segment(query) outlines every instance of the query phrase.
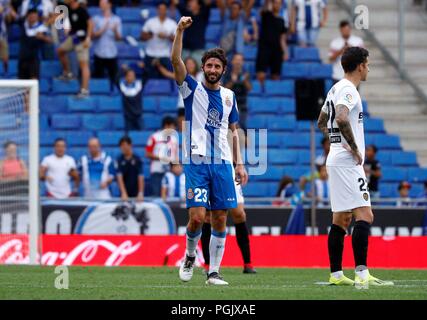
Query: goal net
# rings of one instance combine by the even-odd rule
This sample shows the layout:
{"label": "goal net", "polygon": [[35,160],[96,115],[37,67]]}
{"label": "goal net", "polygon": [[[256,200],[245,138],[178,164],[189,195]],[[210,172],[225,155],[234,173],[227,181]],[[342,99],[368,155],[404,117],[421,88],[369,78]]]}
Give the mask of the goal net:
{"label": "goal net", "polygon": [[38,80],[0,80],[0,264],[23,263],[38,264],[40,260],[39,250],[40,246],[39,239],[40,218],[39,209],[38,166],[39,159],[38,100]]}

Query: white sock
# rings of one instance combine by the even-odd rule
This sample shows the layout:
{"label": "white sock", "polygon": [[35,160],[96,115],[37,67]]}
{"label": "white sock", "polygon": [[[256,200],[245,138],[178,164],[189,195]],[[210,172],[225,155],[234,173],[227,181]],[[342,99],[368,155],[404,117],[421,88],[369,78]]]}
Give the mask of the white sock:
{"label": "white sock", "polygon": [[366,280],[368,278],[369,274],[369,272],[366,266],[358,266],[355,271],[356,275],[360,277],[362,280]]}
{"label": "white sock", "polygon": [[334,278],[339,279],[344,275],[343,272],[344,271],[337,271],[330,274],[334,277]]}
{"label": "white sock", "polygon": [[202,233],[201,229],[195,232],[192,232],[187,229],[186,236],[186,254],[190,257],[195,257],[197,245]]}
{"label": "white sock", "polygon": [[226,232],[218,232],[214,230],[212,230],[210,241],[209,249],[210,253],[210,257],[209,274],[213,272],[215,272],[219,273],[219,270],[220,266],[223,256],[225,248],[226,234]]}

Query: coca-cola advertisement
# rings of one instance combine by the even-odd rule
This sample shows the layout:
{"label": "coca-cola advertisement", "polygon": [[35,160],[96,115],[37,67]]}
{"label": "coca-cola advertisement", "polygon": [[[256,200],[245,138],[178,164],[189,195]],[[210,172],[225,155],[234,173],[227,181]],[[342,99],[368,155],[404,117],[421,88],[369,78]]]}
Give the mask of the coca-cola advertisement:
{"label": "coca-cola advertisement", "polygon": [[[185,236],[131,236],[71,235],[41,235],[42,254],[40,258],[41,265],[72,265],[95,266],[178,266],[185,255]],[[253,264],[262,267],[329,267],[327,249],[327,236],[250,236]],[[427,255],[421,254],[427,246],[427,237],[370,237],[370,249],[369,266],[376,268],[427,268]],[[0,235],[0,264],[19,264],[28,263],[28,240],[26,236],[8,235]],[[222,265],[233,267],[242,265],[242,258],[235,237],[229,235]],[[351,237],[346,237],[343,263],[344,267],[353,267],[354,261],[351,246]],[[196,261],[196,265],[203,264],[203,258],[199,247]]]}

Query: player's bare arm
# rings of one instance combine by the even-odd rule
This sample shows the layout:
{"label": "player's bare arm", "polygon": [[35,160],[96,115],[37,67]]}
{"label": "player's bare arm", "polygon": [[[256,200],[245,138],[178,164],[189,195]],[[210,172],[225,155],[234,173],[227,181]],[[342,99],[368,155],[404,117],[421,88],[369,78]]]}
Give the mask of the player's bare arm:
{"label": "player's bare arm", "polygon": [[336,105],[336,122],[339,128],[342,135],[347,142],[351,152],[357,163],[359,166],[363,160],[357,146],[349,120],[348,116],[349,114],[349,108],[344,105]]}
{"label": "player's bare arm", "polygon": [[182,84],[186,76],[187,72],[184,63],[182,59],[182,46],[184,30],[191,26],[192,22],[192,18],[183,16],[180,20],[178,24],[173,43],[171,53],[171,62],[174,70],[175,78],[176,82],[180,85]]}
{"label": "player's bare arm", "polygon": [[236,177],[236,181],[240,184],[244,185],[247,183],[248,179],[248,175],[244,166],[243,161],[241,156],[240,147],[239,137],[237,127],[238,126],[234,123],[235,124],[230,124],[229,127],[231,129],[233,142],[232,144],[233,150],[232,149],[233,155],[233,160],[236,165],[235,169]]}
{"label": "player's bare arm", "polygon": [[325,136],[328,136],[328,130],[327,126],[328,118],[328,114],[322,111],[321,111],[319,115],[318,122],[318,127]]}

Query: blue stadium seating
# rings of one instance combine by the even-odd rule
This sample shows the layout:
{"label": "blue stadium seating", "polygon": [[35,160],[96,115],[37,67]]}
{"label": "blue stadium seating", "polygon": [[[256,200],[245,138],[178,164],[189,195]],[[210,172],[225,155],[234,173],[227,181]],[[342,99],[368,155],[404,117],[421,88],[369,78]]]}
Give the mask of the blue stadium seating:
{"label": "blue stadium seating", "polygon": [[122,100],[120,96],[100,96],[98,97],[97,98],[97,110],[100,112],[122,112]]}
{"label": "blue stadium seating", "polygon": [[80,86],[77,80],[62,81],[57,79],[53,79],[52,82],[52,91],[57,94],[59,93],[70,94],[74,94],[78,92],[80,88]]}
{"label": "blue stadium seating", "polygon": [[39,82],[39,89],[40,93],[44,94],[48,94],[50,92],[51,88],[51,83],[50,79],[40,79]]}
{"label": "blue stadium seating", "polygon": [[124,129],[124,119],[123,115],[116,115],[112,117],[113,128],[116,130],[120,130]]}
{"label": "blue stadium seating", "polygon": [[[18,67],[18,61],[16,60],[12,60],[11,58],[8,63],[8,74],[7,72],[8,78],[10,78],[17,75]],[[4,68],[3,63],[0,63],[0,74],[4,74],[5,72]]]}
{"label": "blue stadium seating", "polygon": [[137,8],[131,7],[117,7],[116,10],[116,14],[121,18],[123,23],[132,22],[141,23],[142,21],[141,10]]}
{"label": "blue stadium seating", "polygon": [[67,109],[72,112],[95,112],[96,110],[96,102],[94,98],[93,97],[89,97],[84,99],[80,99],[73,97],[68,97],[67,100]]}
{"label": "blue stadium seating", "polygon": [[247,128],[251,128],[255,129],[266,128],[266,118],[262,117],[255,117],[249,116],[247,122]]}
{"label": "blue stadium seating", "polygon": [[206,30],[205,37],[207,41],[216,42],[218,41],[221,33],[221,26],[219,25],[208,25],[207,29]]}
{"label": "blue stadium seating", "polygon": [[140,58],[139,49],[140,51],[139,47],[135,47],[125,43],[118,43],[117,48],[118,46],[118,58],[121,59],[138,59]]}
{"label": "blue stadium seating", "polygon": [[163,97],[159,102],[159,111],[162,112],[176,112],[177,110],[177,98],[175,97]]}
{"label": "blue stadium seating", "polygon": [[150,131],[132,131],[128,133],[130,134],[129,135],[132,140],[133,145],[138,146],[145,147],[147,143],[149,136],[154,132]]}
{"label": "blue stadium seating", "polygon": [[257,47],[252,45],[246,45],[244,49],[244,55],[245,61],[250,60],[255,60],[257,56]]}
{"label": "blue stadium seating", "polygon": [[311,154],[309,150],[299,150],[298,153],[298,161],[297,159],[298,164],[303,165],[309,165],[311,160]]}
{"label": "blue stadium seating", "polygon": [[395,135],[385,134],[387,135],[375,135],[374,138],[374,143],[377,147],[377,148],[381,150],[390,149],[401,149],[400,141],[400,137]]}
{"label": "blue stadium seating", "polygon": [[41,131],[45,131],[50,129],[49,126],[49,116],[46,114],[42,114],[40,115],[39,116],[39,130]]}
{"label": "blue stadium seating", "polygon": [[67,103],[67,98],[62,96],[47,96],[41,95],[40,98],[39,106],[41,113],[51,114],[52,113],[63,113],[67,112],[68,108]]}
{"label": "blue stadium seating", "polygon": [[409,192],[409,196],[415,198],[420,197],[420,195],[424,194],[424,188],[423,184],[417,183],[413,183],[415,184],[411,184],[411,188]]}
{"label": "blue stadium seating", "polygon": [[52,61],[48,60],[50,61],[41,61],[40,66],[40,76],[43,78],[48,78],[55,77],[61,74],[62,72],[62,67],[59,61]]}
{"label": "blue stadium seating", "polygon": [[220,10],[217,8],[213,8],[210,10],[209,23],[210,24],[217,24],[221,23],[222,19]]}
{"label": "blue stadium seating", "polygon": [[52,122],[52,127],[55,129],[74,129],[79,130],[81,125],[81,121],[80,116],[76,115],[64,114],[55,114],[51,116]]}
{"label": "blue stadium seating", "polygon": [[328,64],[320,64],[314,63],[310,65],[310,77],[315,78],[331,78],[332,76],[332,65]]}
{"label": "blue stadium seating", "polygon": [[263,175],[259,176],[259,180],[262,181],[276,181],[282,177],[283,175],[283,168],[280,166],[275,166],[269,165],[266,172]]}
{"label": "blue stadium seating", "polygon": [[265,94],[269,96],[288,96],[292,97],[294,94],[294,82],[292,81],[281,80],[281,81],[266,80],[265,85]]}
{"label": "blue stadium seating", "polygon": [[280,164],[287,164],[291,165],[296,163],[297,161],[297,152],[293,150],[281,150],[283,149],[276,150],[272,149],[274,150],[268,150],[268,160],[271,164],[275,165]]}
{"label": "blue stadium seating", "polygon": [[251,82],[252,86],[252,88],[250,92],[248,93],[250,97],[251,96],[258,96],[263,94],[263,89],[259,81],[255,80]]}
{"label": "blue stadium seating", "polygon": [[406,151],[408,152],[396,152],[392,153],[392,158],[391,156],[392,163],[393,165],[398,166],[417,166],[418,164],[417,165],[416,153],[414,152],[410,152]]}
{"label": "blue stadium seating", "polygon": [[376,157],[378,161],[379,161],[382,166],[385,166],[392,165],[391,160],[391,153],[388,151],[383,151],[379,150]]}
{"label": "blue stadium seating", "polygon": [[398,197],[398,192],[397,187],[398,189],[398,183],[381,183],[380,182],[379,187],[380,196],[386,198],[394,198]]}
{"label": "blue stadium seating", "polygon": [[423,182],[427,181],[427,168],[408,168],[408,180],[412,181],[413,182]]}
{"label": "blue stadium seating", "polygon": [[297,121],[297,131],[300,132],[309,132],[310,130],[310,121],[304,121],[300,120],[302,121]]}
{"label": "blue stadium seating", "polygon": [[106,94],[110,93],[110,83],[108,79],[91,79],[89,82],[89,89],[92,95],[93,94]]}
{"label": "blue stadium seating", "polygon": [[143,99],[143,108],[144,112],[157,112],[158,108],[158,98],[154,96],[144,96]]}
{"label": "blue stadium seating", "polygon": [[382,169],[382,173],[381,182],[399,182],[407,179],[407,174],[406,170],[395,167],[383,167]]}
{"label": "blue stadium seating", "polygon": [[122,25],[122,29],[123,37],[130,36],[131,36],[138,40],[140,37],[141,33],[142,25],[137,23],[125,23]]}
{"label": "blue stadium seating", "polygon": [[119,140],[124,136],[124,132],[120,131],[98,131],[97,136],[99,138],[100,142],[103,146],[118,146]]}
{"label": "blue stadium seating", "polygon": [[294,47],[292,57],[294,61],[299,62],[320,62],[320,57],[318,48],[314,47],[307,47],[309,48],[301,47]]}
{"label": "blue stadium seating", "polygon": [[12,42],[10,43],[9,44],[9,58],[12,59],[18,59],[19,52],[20,48],[20,43],[18,42]]}
{"label": "blue stadium seating", "polygon": [[300,177],[310,172],[310,167],[308,166],[286,166],[284,169],[283,175],[290,176],[295,181],[299,181]]}
{"label": "blue stadium seating", "polygon": [[384,122],[382,119],[374,118],[369,118],[364,120],[364,126],[365,132],[370,132],[381,133],[385,133]]}
{"label": "blue stadium seating", "polygon": [[272,130],[289,131],[294,131],[296,126],[296,122],[294,118],[288,117],[284,117],[270,116],[267,120],[268,126],[268,128]]}
{"label": "blue stadium seating", "polygon": [[94,115],[88,114],[86,114],[82,116],[82,120],[83,128],[84,128],[88,130],[96,130],[94,131],[106,130],[111,129],[111,118],[109,115],[97,114],[99,115],[93,114]]}
{"label": "blue stadium seating", "polygon": [[310,138],[309,134],[304,134],[298,133],[300,134],[288,134],[284,135],[284,139],[282,141],[282,147],[288,148],[303,149],[307,149],[310,143]]}
{"label": "blue stadium seating", "polygon": [[149,129],[155,130],[160,129],[162,120],[160,116],[156,115],[148,115],[148,114],[143,116],[144,129]]}
{"label": "blue stadium seating", "polygon": [[150,79],[146,84],[144,90],[144,94],[147,95],[157,95],[155,94],[162,95],[168,95],[171,93],[172,87],[171,89],[171,84],[169,80],[157,79]]}
{"label": "blue stadium seating", "polygon": [[265,197],[268,193],[269,195],[269,187],[267,184],[263,183],[250,183],[243,187],[243,192],[245,196],[250,197]]}
{"label": "blue stadium seating", "polygon": [[290,78],[294,79],[303,78],[308,78],[310,75],[310,65],[306,63],[296,63],[284,62],[282,68],[282,78]]}

